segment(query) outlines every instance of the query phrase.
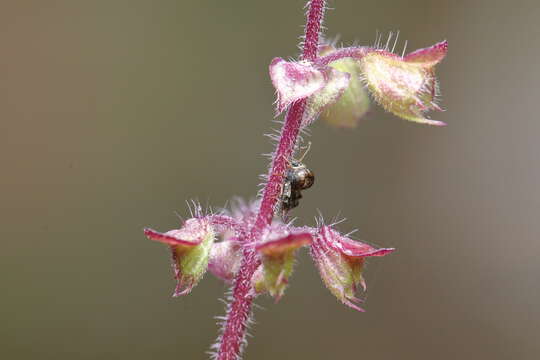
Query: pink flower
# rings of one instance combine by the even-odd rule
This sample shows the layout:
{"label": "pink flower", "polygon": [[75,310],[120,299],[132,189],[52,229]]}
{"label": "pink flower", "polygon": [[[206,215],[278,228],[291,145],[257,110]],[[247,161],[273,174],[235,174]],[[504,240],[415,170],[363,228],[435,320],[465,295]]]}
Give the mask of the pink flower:
{"label": "pink flower", "polygon": [[377,249],[367,244],[354,241],[341,234],[329,226],[321,226],[311,246],[311,253],[323,281],[332,294],[345,304],[350,307],[359,311],[365,311],[354,303],[360,301],[355,295],[359,285],[365,290],[366,284],[362,276],[363,265],[366,257],[383,256],[395,250],[390,248]]}
{"label": "pink flower", "polygon": [[180,229],[171,230],[165,233],[161,233],[148,228],[143,231],[148,239],[166,244],[170,246],[172,253],[174,275],[177,280],[177,284],[173,296],[187,295],[203,276],[207,269],[210,252],[215,239],[215,233],[207,218],[193,218],[186,221]]}
{"label": "pink flower", "polygon": [[383,50],[371,52],[362,58],[361,62],[366,84],[372,95],[379,104],[388,111],[402,118],[415,122],[439,126],[445,126],[444,122],[432,120],[425,117],[424,113],[430,110],[442,110],[436,103],[436,99],[439,94],[438,84],[435,75],[435,67],[446,55],[448,48],[447,42],[445,41],[431,47],[414,51],[403,58]]}
{"label": "pink flower", "polygon": [[293,271],[294,261],[294,257],[296,250],[303,246],[310,244],[312,240],[312,236],[310,232],[302,230],[290,229],[284,225],[274,225],[266,229],[261,241],[255,245],[255,249],[260,255],[262,260],[262,264],[255,276],[253,282],[254,289],[256,293],[268,292],[272,296],[278,301],[283,295],[289,279]]}
{"label": "pink flower", "polygon": [[280,58],[275,58],[270,65],[270,76],[273,84],[277,92],[277,114],[281,113],[289,105],[295,101],[307,98],[309,103],[306,108],[302,121],[303,127],[312,122],[322,112],[324,108],[338,100],[348,86],[350,77],[348,73],[340,71],[328,66],[322,67],[316,67],[311,63],[306,61],[300,62],[288,62]]}

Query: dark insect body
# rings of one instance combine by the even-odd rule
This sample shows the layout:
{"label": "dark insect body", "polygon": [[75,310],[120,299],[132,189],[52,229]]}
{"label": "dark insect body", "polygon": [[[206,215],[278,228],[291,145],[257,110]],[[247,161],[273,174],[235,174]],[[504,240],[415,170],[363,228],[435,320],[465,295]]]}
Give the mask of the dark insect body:
{"label": "dark insect body", "polygon": [[299,205],[299,200],[302,198],[301,191],[309,188],[313,185],[315,177],[313,172],[302,163],[298,161],[292,161],[289,168],[287,170],[285,176],[285,180],[281,197],[281,209],[283,213],[285,213]]}

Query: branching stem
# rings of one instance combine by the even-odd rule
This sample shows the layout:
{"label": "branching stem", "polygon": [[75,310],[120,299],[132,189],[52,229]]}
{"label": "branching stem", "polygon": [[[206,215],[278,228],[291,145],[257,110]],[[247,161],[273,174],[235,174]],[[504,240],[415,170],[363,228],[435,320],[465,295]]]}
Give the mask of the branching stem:
{"label": "branching stem", "polygon": [[375,51],[376,49],[368,47],[350,47],[346,48],[342,48],[335,51],[325,56],[322,56],[316,59],[315,64],[318,66],[325,66],[334,61],[339,60],[345,58],[352,58],[358,60],[362,59],[365,55],[371,51]]}

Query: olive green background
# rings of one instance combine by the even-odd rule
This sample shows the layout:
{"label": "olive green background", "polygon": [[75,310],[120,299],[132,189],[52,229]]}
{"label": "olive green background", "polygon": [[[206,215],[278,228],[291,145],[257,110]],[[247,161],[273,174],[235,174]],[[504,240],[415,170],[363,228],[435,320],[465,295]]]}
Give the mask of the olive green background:
{"label": "olive green background", "polygon": [[[222,315],[225,286],[208,274],[187,298],[172,299],[173,282],[167,247],[146,240],[141,229],[147,225],[163,231],[179,226],[175,211],[186,216],[185,199],[198,199],[205,205],[222,206],[234,196],[253,197],[267,161],[259,154],[271,151],[271,143],[262,135],[279,126],[272,122],[274,94],[266,69],[273,56],[295,57],[304,19],[303,0],[247,1],[174,0],[42,1],[7,0],[0,2],[0,211],[2,242],[0,253],[0,358],[5,359],[201,359],[218,332],[213,316]],[[312,148],[305,161],[316,174],[316,183],[295,211],[299,224],[313,224],[318,209],[329,219],[338,215],[349,219],[339,227],[346,232],[358,227],[357,239],[399,250],[392,255],[370,261],[367,271],[366,313],[358,313],[338,303],[324,287],[306,251],[302,254],[286,295],[279,304],[261,297],[245,359],[440,359],[537,359],[539,351],[540,241],[539,93],[540,7],[536,1],[389,1],[331,0],[327,20],[328,35],[340,34],[343,43],[373,44],[376,31],[401,30],[399,52],[408,38],[410,51],[448,38],[450,54],[438,68],[445,111],[431,116],[450,125],[443,129],[402,121],[376,108],[354,131],[337,130],[317,122],[312,128]]]}

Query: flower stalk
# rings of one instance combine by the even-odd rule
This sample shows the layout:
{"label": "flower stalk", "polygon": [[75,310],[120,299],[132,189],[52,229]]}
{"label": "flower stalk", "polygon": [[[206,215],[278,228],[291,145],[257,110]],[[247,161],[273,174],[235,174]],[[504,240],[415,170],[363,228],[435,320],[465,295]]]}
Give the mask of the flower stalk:
{"label": "flower stalk", "polygon": [[[233,291],[232,300],[227,313],[223,332],[219,340],[219,347],[216,360],[237,360],[241,352],[246,333],[247,323],[251,313],[252,303],[255,295],[252,291],[252,278],[260,264],[260,262],[253,248],[245,247],[243,251],[243,257],[240,269],[235,280]],[[284,182],[284,175],[295,147],[300,129],[305,108],[306,100],[302,99],[293,103],[288,111],[272,161],[258,214],[251,235],[251,239],[260,239],[264,228],[272,222],[276,205]],[[313,62],[317,57],[320,33],[326,4],[326,0],[311,0],[308,9],[302,58]]]}

